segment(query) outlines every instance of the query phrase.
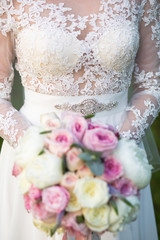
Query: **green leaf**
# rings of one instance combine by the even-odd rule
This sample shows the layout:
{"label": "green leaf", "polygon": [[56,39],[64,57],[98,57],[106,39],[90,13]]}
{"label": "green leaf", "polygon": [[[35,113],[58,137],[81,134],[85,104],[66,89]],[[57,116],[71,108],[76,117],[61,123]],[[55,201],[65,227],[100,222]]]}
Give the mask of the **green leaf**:
{"label": "green leaf", "polygon": [[47,134],[52,132],[52,130],[47,130],[49,131],[44,131],[40,132],[41,136],[43,134]]}
{"label": "green leaf", "polygon": [[50,237],[52,237],[55,233],[59,226],[57,223],[53,229],[51,229],[50,233]]}
{"label": "green leaf", "polygon": [[39,154],[39,156],[45,153],[44,149],[43,149],[39,152],[38,156]]}
{"label": "green leaf", "polygon": [[71,148],[76,147],[82,149],[84,151],[85,148],[80,144],[76,143],[74,143],[69,147]]}
{"label": "green leaf", "polygon": [[80,223],[84,223],[85,220],[83,215],[79,216],[78,217],[77,215],[76,220],[79,225]]}
{"label": "green leaf", "polygon": [[67,164],[65,154],[63,154],[62,157],[62,168],[63,174],[67,172],[68,168],[67,170]]}
{"label": "green leaf", "polygon": [[104,172],[104,164],[99,161],[92,161],[88,162],[85,162],[85,164],[89,167],[93,174],[97,176],[101,176]]}
{"label": "green leaf", "polygon": [[99,152],[95,151],[85,148],[84,147],[84,151],[92,155],[94,155],[98,158],[100,158],[102,156],[102,152]]}
{"label": "green leaf", "polygon": [[113,208],[114,209],[116,214],[119,215],[117,205],[115,201],[111,198],[109,202],[109,203]]}
{"label": "green leaf", "polygon": [[131,204],[132,203],[128,201],[125,197],[121,196],[118,197],[125,203],[132,208],[135,207]]}
{"label": "green leaf", "polygon": [[85,161],[94,161],[99,160],[101,159],[96,159],[98,158],[94,155],[86,152],[84,152],[80,154],[79,153],[78,157]]}
{"label": "green leaf", "polygon": [[85,119],[89,119],[95,116],[95,114],[92,114],[84,116]]}

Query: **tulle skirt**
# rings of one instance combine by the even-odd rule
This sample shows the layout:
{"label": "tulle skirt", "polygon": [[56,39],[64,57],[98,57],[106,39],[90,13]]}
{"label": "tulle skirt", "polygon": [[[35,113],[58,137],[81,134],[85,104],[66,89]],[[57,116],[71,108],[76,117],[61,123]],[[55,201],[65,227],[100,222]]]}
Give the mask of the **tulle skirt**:
{"label": "tulle skirt", "polygon": [[[53,238],[48,237],[43,233],[36,229],[32,222],[32,216],[25,210],[23,198],[18,188],[16,179],[12,175],[12,169],[14,161],[14,157],[15,153],[13,148],[5,141],[4,141],[1,152],[0,163],[0,239],[5,240],[62,240],[62,234],[57,234]],[[101,236],[101,240],[158,240],[158,239],[151,194],[149,185],[148,187],[141,191],[141,195],[140,199],[141,203],[141,208],[137,220],[126,226],[125,230],[115,236],[111,233],[106,233]],[[26,98],[25,103],[21,110],[22,114],[34,124],[38,124],[40,114],[54,111],[59,115],[62,111],[54,109],[54,105],[63,101],[73,103],[71,102],[81,100],[80,98],[58,97],[49,96],[33,92],[26,90]],[[110,101],[113,99],[119,102],[117,109],[114,109],[109,112],[103,112],[98,114],[92,119],[95,120],[102,121],[117,126],[122,120],[127,102],[127,94],[119,95],[110,97],[102,96],[101,97],[97,96],[97,99],[102,102]],[[93,240],[98,237],[93,236]]]}

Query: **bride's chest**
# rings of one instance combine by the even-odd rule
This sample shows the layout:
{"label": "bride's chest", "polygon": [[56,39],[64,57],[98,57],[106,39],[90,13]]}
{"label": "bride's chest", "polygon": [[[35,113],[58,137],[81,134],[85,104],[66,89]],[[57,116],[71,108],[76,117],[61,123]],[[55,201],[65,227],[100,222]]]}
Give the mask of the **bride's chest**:
{"label": "bride's chest", "polygon": [[14,21],[15,45],[17,57],[31,62],[34,58],[34,66],[35,68],[39,66],[42,68],[47,65],[48,69],[55,72],[55,67],[60,66],[57,70],[68,71],[78,68],[81,63],[89,63],[94,64],[93,59],[109,69],[120,70],[124,66],[130,65],[138,48],[139,36],[138,27],[140,7],[136,2],[136,0],[115,0],[109,1],[101,0],[99,9],[97,13],[92,13],[86,16],[75,15],[72,8],[67,7],[64,3],[48,4],[46,0],[37,0],[33,1],[27,0],[18,0],[19,6],[12,8],[12,14],[14,17]]}

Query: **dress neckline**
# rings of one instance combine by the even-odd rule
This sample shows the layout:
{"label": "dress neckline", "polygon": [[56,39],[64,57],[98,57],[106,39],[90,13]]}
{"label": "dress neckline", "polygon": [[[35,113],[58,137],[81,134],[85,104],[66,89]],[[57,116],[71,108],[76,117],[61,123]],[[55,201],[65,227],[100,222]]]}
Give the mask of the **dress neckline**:
{"label": "dress neckline", "polygon": [[[94,17],[92,16],[97,16],[98,18],[98,16],[102,11],[104,8],[104,0],[99,0],[99,7],[97,13],[92,13],[82,16],[78,14],[79,15],[74,14],[73,12],[69,14],[70,13],[67,13],[68,17],[70,14],[70,16],[74,16],[75,19],[88,19]],[[56,4],[57,3],[47,3],[47,1],[45,0],[46,4],[47,5],[53,7],[51,6],[58,7],[60,10],[61,8],[69,12],[74,10],[73,9],[73,8],[65,5],[67,4],[62,1]]]}

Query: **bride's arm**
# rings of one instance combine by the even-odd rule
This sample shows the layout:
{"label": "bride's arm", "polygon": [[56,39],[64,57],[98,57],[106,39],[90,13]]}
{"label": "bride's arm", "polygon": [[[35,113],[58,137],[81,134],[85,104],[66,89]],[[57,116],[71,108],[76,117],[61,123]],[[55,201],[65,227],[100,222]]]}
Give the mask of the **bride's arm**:
{"label": "bride's arm", "polygon": [[14,60],[14,42],[13,35],[9,28],[10,28],[10,24],[7,18],[8,14],[6,9],[7,7],[2,6],[3,2],[3,0],[0,4],[0,136],[6,140],[13,146],[17,145],[18,140],[23,134],[30,124],[24,117],[24,116],[15,109],[12,105],[10,101],[10,96],[14,74],[13,67],[12,69],[12,64]]}
{"label": "bride's arm", "polygon": [[148,1],[144,8],[144,12],[141,20],[140,29],[140,46],[136,58],[134,75],[133,84],[133,95],[129,104],[126,110],[126,115],[125,120],[122,127],[120,131],[124,137],[135,139],[138,143],[145,134],[145,130],[149,127],[157,116],[160,109],[160,0],[156,0],[150,1]]}

